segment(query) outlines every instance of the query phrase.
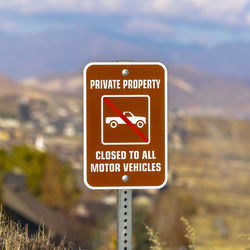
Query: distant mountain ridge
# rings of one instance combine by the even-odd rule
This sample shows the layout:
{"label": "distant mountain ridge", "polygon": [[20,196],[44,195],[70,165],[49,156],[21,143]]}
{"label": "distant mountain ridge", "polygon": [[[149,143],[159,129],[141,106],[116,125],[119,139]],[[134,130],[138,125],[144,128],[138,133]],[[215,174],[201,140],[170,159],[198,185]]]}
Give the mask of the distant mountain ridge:
{"label": "distant mountain ridge", "polygon": [[182,62],[189,64],[201,69],[206,72],[209,72],[216,75],[224,76],[228,76],[235,77],[243,79],[248,79],[248,83],[250,83],[250,69],[249,71],[250,63],[250,42],[235,42],[231,43],[223,44],[213,47],[197,50],[182,56],[181,57]]}
{"label": "distant mountain ridge", "polygon": [[96,61],[111,61],[122,60],[147,61],[160,61],[166,64],[186,64],[191,65],[203,71],[218,75],[235,77],[250,80],[250,73],[249,69],[250,61],[250,43],[246,42],[237,42],[224,44],[212,47],[206,47],[195,44],[186,45],[170,42],[151,41],[136,39],[132,40],[127,36],[120,37],[108,36],[103,33],[87,32],[83,30],[78,32],[70,31],[49,31],[42,33],[36,33],[25,36],[7,34],[3,32],[0,33],[0,71],[7,75],[16,79],[20,79],[32,76],[39,77],[45,75],[49,75],[55,72],[59,74],[72,72],[76,69],[82,69],[87,62]]}

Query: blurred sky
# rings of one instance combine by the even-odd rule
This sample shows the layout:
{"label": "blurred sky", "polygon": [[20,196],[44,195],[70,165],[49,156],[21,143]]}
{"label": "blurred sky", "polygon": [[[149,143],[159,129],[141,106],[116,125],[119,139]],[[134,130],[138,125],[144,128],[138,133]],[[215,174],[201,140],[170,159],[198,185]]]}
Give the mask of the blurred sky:
{"label": "blurred sky", "polygon": [[181,43],[196,43],[204,45],[213,45],[226,42],[242,40],[246,41],[250,40],[250,0],[218,0],[214,1],[210,0],[10,0],[0,0],[0,30],[6,32],[13,33],[29,33],[40,32],[46,30],[72,30],[82,28],[98,32],[100,30],[106,34],[114,34],[117,36],[127,36],[131,39],[144,38],[149,40],[174,41]]}
{"label": "blurred sky", "polygon": [[188,64],[216,74],[229,75],[246,78],[250,77],[248,66],[250,62],[250,0],[118,0],[0,0],[0,72],[17,79],[23,78],[31,75],[40,76],[55,72],[59,73],[77,71],[86,63],[90,61],[111,61],[128,59],[138,61],[146,60]]}

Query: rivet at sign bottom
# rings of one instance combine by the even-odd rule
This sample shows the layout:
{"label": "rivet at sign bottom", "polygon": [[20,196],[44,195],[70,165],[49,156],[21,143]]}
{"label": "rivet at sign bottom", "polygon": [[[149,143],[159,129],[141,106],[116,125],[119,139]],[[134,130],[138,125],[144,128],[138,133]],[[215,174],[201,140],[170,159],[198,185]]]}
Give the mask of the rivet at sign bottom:
{"label": "rivet at sign bottom", "polygon": [[127,175],[123,175],[122,178],[123,182],[128,182],[129,180],[129,176]]}

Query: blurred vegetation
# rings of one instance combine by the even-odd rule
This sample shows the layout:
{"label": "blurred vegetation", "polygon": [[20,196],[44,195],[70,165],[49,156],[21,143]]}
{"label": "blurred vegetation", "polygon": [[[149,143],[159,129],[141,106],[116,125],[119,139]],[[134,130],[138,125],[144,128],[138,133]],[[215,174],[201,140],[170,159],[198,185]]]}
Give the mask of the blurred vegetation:
{"label": "blurred vegetation", "polygon": [[182,218],[180,219],[184,224],[186,227],[186,232],[187,232],[185,236],[189,241],[190,243],[188,246],[188,247],[190,250],[194,250],[196,247],[196,234],[195,230],[188,220],[184,217],[180,217]]}
{"label": "blurred vegetation", "polygon": [[68,164],[61,162],[57,156],[53,154],[41,152],[25,146],[15,146],[10,152],[0,150],[0,182],[6,173],[13,172],[23,174],[26,178],[27,190],[51,207],[66,208],[74,204],[79,196],[80,192],[77,188],[72,170]]}
{"label": "blurred vegetation", "polygon": [[51,206],[56,207],[65,207],[72,206],[77,199],[79,192],[76,188],[72,171],[68,164],[62,164],[59,160],[55,155],[46,155],[43,174],[41,181],[42,197],[45,203]]}
{"label": "blurred vegetation", "polygon": [[166,249],[166,247],[167,243],[160,240],[159,233],[155,233],[153,230],[153,229],[146,225],[145,228],[147,232],[147,234],[146,232],[149,241],[151,245],[150,248],[150,250],[162,250]]}
{"label": "blurred vegetation", "polygon": [[148,212],[141,208],[134,207],[133,210],[133,218],[132,223],[133,221],[133,227],[134,245],[135,245],[133,249],[138,250],[143,249],[148,250],[146,249],[150,249],[150,243],[147,236],[147,230],[144,226],[150,223],[150,216]]}
{"label": "blurred vegetation", "polygon": [[[174,126],[174,132],[171,127],[175,122],[170,119],[170,138],[174,138],[169,144],[169,181],[167,187],[154,194],[149,192],[145,195],[148,201],[147,205],[141,207],[136,205],[133,208],[133,249],[137,250],[162,249],[191,249],[215,249],[221,250],[250,249],[249,225],[250,189],[249,181],[250,177],[249,165],[250,161],[249,151],[250,139],[250,121],[234,120],[218,118],[184,116],[178,119],[178,126]],[[27,178],[27,189],[52,207],[68,207],[77,199],[79,191],[75,187],[73,175],[69,165],[60,161],[56,156],[48,153],[42,153],[26,147],[14,147],[10,152],[0,150],[0,182],[5,174],[11,172],[22,172]],[[115,213],[113,212],[107,216],[100,215],[95,217],[96,221],[91,229],[87,228],[94,249],[116,249],[116,236]],[[100,202],[105,195],[104,191],[98,192],[88,191],[89,196],[83,197]],[[140,196],[139,191],[135,191],[136,197]],[[162,244],[167,241],[167,245]]]}
{"label": "blurred vegetation", "polygon": [[27,226],[25,229],[21,228],[20,224],[14,222],[10,220],[0,211],[0,249],[11,250],[13,249],[30,250],[44,249],[49,250],[69,250],[74,249],[73,244],[70,243],[66,244],[63,240],[57,245],[52,241],[51,237],[50,232],[46,232],[44,227],[45,226],[41,225],[37,234],[30,236],[28,232]]}
{"label": "blurred vegetation", "polygon": [[[209,248],[205,247],[197,246],[196,241],[196,231],[187,218],[181,216],[180,220],[182,221],[185,226],[186,233],[185,236],[189,241],[189,245],[186,247],[182,247],[178,249],[182,249],[191,250],[199,249],[203,249],[205,250]],[[148,242],[149,240],[150,246],[150,250],[168,250],[173,249],[172,247],[168,247],[168,245],[165,241],[164,243],[159,236],[159,233],[154,232],[154,230],[150,227],[146,225],[145,228],[147,232]],[[248,250],[250,249],[250,234],[242,233],[238,236],[244,239],[247,241],[246,246],[241,248],[241,249]],[[218,246],[214,245],[213,247],[208,249],[232,249],[225,246]]]}
{"label": "blurred vegetation", "polygon": [[174,186],[164,191],[159,193],[156,200],[155,205],[154,211],[151,216],[151,222],[154,230],[159,231],[159,237],[168,243],[168,246],[173,248],[176,247],[187,246],[189,243],[185,236],[185,225],[179,220],[183,216],[188,217],[196,215],[197,209],[197,205],[194,199],[187,190],[184,190],[180,188]]}
{"label": "blurred vegetation", "polygon": [[[246,244],[247,238],[238,237],[243,231],[248,236],[250,228],[249,225],[250,216],[249,212],[250,202],[250,187],[249,183],[250,175],[249,167],[250,159],[249,151],[250,139],[250,120],[229,119],[217,117],[195,117],[183,114],[177,115],[169,120],[169,170],[170,175],[169,180],[170,188],[178,189],[180,194],[188,192],[193,201],[186,200],[186,204],[190,203],[196,205],[195,214],[182,214],[179,218],[183,216],[188,219],[197,233],[196,245],[196,249],[246,249]],[[168,237],[160,234],[161,238],[165,241]],[[178,204],[174,205],[168,204],[179,210]],[[160,233],[156,223],[153,228]],[[187,205],[179,203],[179,207]],[[166,211],[167,208],[161,208]]]}
{"label": "blurred vegetation", "polygon": [[242,238],[246,240],[247,242],[247,248],[246,246],[245,250],[250,250],[250,234],[248,233],[249,234],[245,233],[241,233],[243,234],[240,234],[240,238]]}

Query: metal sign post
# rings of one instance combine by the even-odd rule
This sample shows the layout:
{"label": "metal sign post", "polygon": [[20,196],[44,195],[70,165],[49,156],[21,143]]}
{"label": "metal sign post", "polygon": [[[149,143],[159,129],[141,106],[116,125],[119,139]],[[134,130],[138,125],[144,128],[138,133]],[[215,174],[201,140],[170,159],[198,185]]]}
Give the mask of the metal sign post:
{"label": "metal sign post", "polygon": [[132,190],[128,190],[126,189],[122,190],[122,189],[117,191],[117,250],[132,250]]}

